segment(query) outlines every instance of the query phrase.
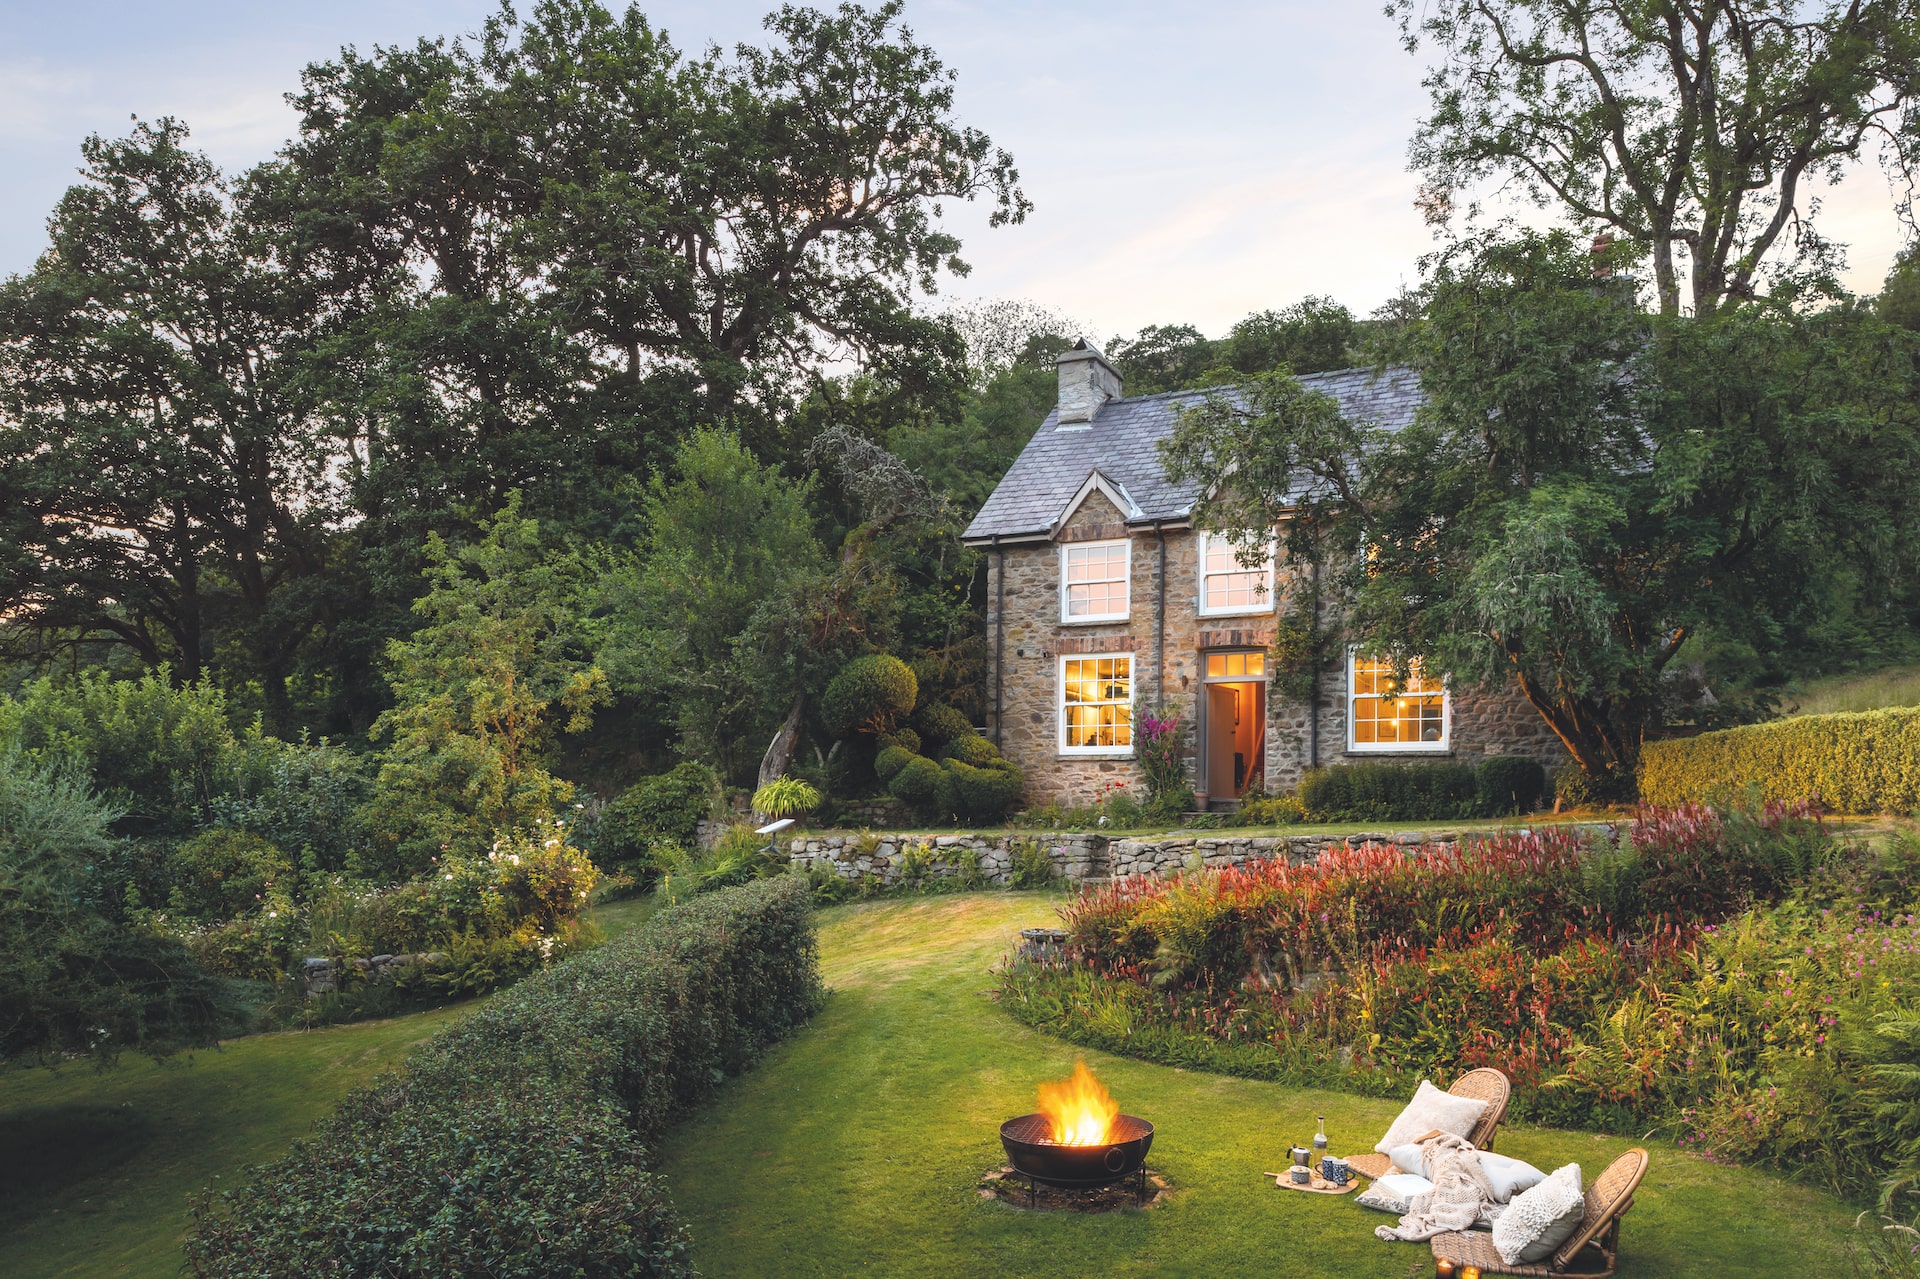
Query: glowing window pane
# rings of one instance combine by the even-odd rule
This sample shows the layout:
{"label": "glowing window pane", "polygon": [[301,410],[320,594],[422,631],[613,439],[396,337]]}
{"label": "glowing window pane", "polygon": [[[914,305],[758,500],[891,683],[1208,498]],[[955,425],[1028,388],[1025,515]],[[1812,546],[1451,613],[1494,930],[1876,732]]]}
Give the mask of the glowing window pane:
{"label": "glowing window pane", "polygon": [[1106,748],[1121,749],[1131,747],[1131,657],[1068,658],[1062,664],[1062,710],[1063,744],[1070,749]]}
{"label": "glowing window pane", "polygon": [[1391,662],[1355,657],[1352,666],[1352,690],[1350,710],[1354,744],[1443,744],[1446,740],[1444,689],[1441,681],[1427,676],[1416,659],[1411,665],[1404,683],[1395,678]]}

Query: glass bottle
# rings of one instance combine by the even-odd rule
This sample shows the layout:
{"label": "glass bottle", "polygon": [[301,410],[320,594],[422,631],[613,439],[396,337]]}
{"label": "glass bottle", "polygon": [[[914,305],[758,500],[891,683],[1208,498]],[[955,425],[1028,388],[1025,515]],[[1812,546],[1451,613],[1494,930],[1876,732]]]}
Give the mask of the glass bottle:
{"label": "glass bottle", "polygon": [[1318,1117],[1316,1133],[1312,1142],[1312,1166],[1316,1171],[1320,1170],[1323,1159],[1327,1156],[1329,1143],[1326,1133],[1324,1117]]}

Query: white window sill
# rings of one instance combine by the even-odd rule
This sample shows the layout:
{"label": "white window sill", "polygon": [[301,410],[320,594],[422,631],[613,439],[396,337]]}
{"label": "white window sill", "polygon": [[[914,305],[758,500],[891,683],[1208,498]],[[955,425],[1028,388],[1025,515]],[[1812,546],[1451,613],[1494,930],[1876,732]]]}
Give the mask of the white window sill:
{"label": "white window sill", "polygon": [[1349,744],[1346,749],[1347,754],[1443,754],[1451,752],[1451,744],[1445,741],[1436,743]]}
{"label": "white window sill", "polygon": [[1269,615],[1275,612],[1275,606],[1270,603],[1249,607],[1217,608],[1199,609],[1196,614],[1199,618]]}
{"label": "white window sill", "polygon": [[1063,617],[1059,624],[1065,626],[1100,625],[1107,624],[1123,624],[1130,621],[1130,614],[1115,615]]}
{"label": "white window sill", "polygon": [[1135,753],[1131,748],[1115,750],[1104,749],[1082,750],[1059,748],[1056,753],[1056,760],[1111,760],[1132,759]]}

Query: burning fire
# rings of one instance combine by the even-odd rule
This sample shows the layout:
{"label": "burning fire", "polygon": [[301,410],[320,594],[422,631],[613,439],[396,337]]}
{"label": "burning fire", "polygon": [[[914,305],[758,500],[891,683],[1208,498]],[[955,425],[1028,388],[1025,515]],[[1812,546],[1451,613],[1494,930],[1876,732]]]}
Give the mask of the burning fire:
{"label": "burning fire", "polygon": [[1091,1073],[1082,1060],[1077,1062],[1073,1074],[1065,1080],[1042,1084],[1039,1089],[1038,1111],[1049,1119],[1052,1140],[1059,1145],[1084,1146],[1105,1144],[1111,1123],[1119,1113],[1119,1108],[1108,1091]]}

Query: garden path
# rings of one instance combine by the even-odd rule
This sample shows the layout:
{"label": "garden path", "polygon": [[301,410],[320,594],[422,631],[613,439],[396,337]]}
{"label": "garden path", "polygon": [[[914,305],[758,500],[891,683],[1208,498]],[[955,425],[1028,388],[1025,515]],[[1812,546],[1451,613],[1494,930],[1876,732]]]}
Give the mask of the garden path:
{"label": "garden path", "polygon": [[[659,1153],[675,1204],[694,1232],[697,1267],[708,1277],[1103,1275],[1415,1276],[1433,1273],[1425,1245],[1381,1243],[1370,1234],[1382,1218],[1343,1199],[1285,1194],[1258,1178],[1325,1115],[1335,1149],[1366,1146],[1394,1117],[1393,1103],[1197,1073],[1081,1051],[1015,1023],[992,1003],[990,969],[1021,927],[1052,923],[1055,897],[992,893],[872,902],[821,911],[823,965],[832,993],[820,1016],[668,1137]],[[1653,1167],[1624,1226],[1622,1278],[1844,1274],[1850,1211],[1834,1199],[1761,1173],[1714,1164],[1652,1141]],[[977,1198],[978,1176],[1000,1163],[997,1123],[1031,1109],[1036,1083],[1067,1073],[1083,1054],[1126,1111],[1153,1120],[1158,1130],[1150,1161],[1180,1188],[1169,1204],[1149,1212],[1092,1217],[1029,1213]],[[1509,1129],[1499,1148],[1547,1168],[1576,1159],[1591,1176],[1633,1141],[1574,1132]]]}

